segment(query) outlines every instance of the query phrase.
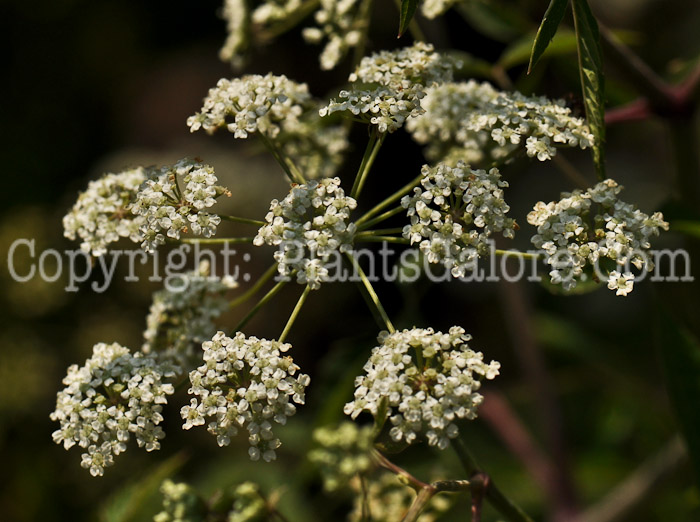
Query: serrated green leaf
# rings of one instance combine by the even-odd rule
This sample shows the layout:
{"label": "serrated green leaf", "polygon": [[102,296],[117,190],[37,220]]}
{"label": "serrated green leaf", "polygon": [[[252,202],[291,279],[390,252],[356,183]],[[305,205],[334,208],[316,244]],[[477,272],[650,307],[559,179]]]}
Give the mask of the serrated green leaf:
{"label": "serrated green leaf", "polygon": [[582,91],[588,124],[595,139],[592,149],[594,162],[597,174],[600,180],[605,178],[604,152],[605,138],[604,107],[604,79],[598,27],[597,22],[586,0],[571,0],[574,16]]}
{"label": "serrated green leaf", "polygon": [[695,472],[696,480],[700,481],[700,409],[698,405],[700,401],[700,343],[691,333],[672,319],[667,313],[663,313],[661,323],[660,349],[664,366],[667,390],[680,427],[685,439]]}
{"label": "serrated green leaf", "polygon": [[534,39],[527,72],[529,74],[534,66],[542,56],[557,32],[557,30],[565,14],[568,3],[568,0],[551,0]]}
{"label": "serrated green leaf", "polygon": [[400,19],[400,23],[398,35],[399,38],[404,34],[410,23],[415,13],[418,4],[418,0],[401,0]]}

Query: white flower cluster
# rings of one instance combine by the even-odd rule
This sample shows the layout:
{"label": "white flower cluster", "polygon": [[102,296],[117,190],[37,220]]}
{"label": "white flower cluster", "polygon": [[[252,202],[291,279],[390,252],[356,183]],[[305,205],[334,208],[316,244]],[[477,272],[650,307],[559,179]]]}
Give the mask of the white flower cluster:
{"label": "white flower cluster", "polygon": [[425,95],[428,87],[434,84],[451,80],[455,62],[446,58],[435,52],[432,45],[418,42],[412,46],[393,51],[383,51],[364,58],[348,79],[353,84],[351,90],[340,91],[338,100],[333,100],[319,112],[323,116],[341,111],[348,111],[374,125],[381,132],[393,132],[402,126],[408,118],[415,117],[422,113],[421,100]]}
{"label": "white flower cluster", "polygon": [[505,238],[513,238],[516,226],[515,221],[505,216],[510,208],[504,200],[503,188],[508,186],[508,182],[502,180],[499,171],[495,168],[487,172],[483,170],[472,170],[460,161],[455,168],[442,163],[435,167],[423,166],[421,186],[414,188],[413,195],[405,195],[400,202],[406,210],[411,222],[403,228],[403,236],[413,244],[419,242],[419,247],[430,263],[442,263],[456,278],[463,277],[479,256],[485,255],[489,248],[488,239],[494,232],[501,232]]}
{"label": "white flower cluster", "polygon": [[474,419],[477,415],[477,408],[484,398],[477,392],[481,385],[480,378],[492,379],[499,373],[500,363],[493,361],[486,365],[482,353],[471,350],[467,343],[471,338],[462,328],[454,326],[445,334],[429,329],[415,328],[392,333],[382,332],[379,337],[380,346],[373,348],[372,353],[364,368],[366,375],[356,377],[354,400],[345,405],[344,411],[354,419],[364,410],[376,417],[388,409],[387,415],[393,425],[389,433],[394,442],[404,441],[408,444],[414,443],[419,435],[425,435],[430,445],[445,449],[450,439],[458,436],[458,428],[454,421],[458,419]]}
{"label": "white flower cluster", "polygon": [[372,426],[360,427],[352,422],[344,421],[336,426],[329,426],[317,428],[313,433],[313,439],[317,446],[308,453],[309,461],[319,469],[323,478],[324,488],[328,491],[335,491],[346,486],[355,475],[364,473],[371,469],[372,465],[371,451],[373,447]]}
{"label": "white flower cluster", "polygon": [[282,201],[272,200],[269,213],[265,217],[267,224],[261,227],[253,241],[256,246],[271,245],[279,247],[274,255],[277,262],[280,275],[288,277],[296,273],[297,282],[310,285],[311,289],[318,289],[328,276],[326,265],[334,253],[349,251],[352,247],[352,243],[356,228],[355,223],[349,223],[350,212],[356,207],[356,202],[353,198],[346,196],[340,185],[340,178],[329,178],[318,181],[312,180],[305,184],[293,186],[288,195]]}
{"label": "white flower cluster", "polygon": [[[181,233],[191,230],[193,234],[208,237],[214,235],[221,220],[219,216],[202,211],[216,204],[216,198],[224,194],[231,195],[226,188],[217,185],[218,180],[212,167],[192,160],[184,159],[171,166],[162,167],[159,171],[153,172],[140,188],[130,210],[143,219],[140,229],[142,242],[141,246],[148,252],[152,252],[160,245],[164,244],[166,235],[171,238],[179,239]],[[180,188],[180,178],[185,186]]]}
{"label": "white flower cluster", "polygon": [[161,413],[163,404],[167,404],[167,395],[174,393],[174,387],[163,380],[175,376],[175,368],[168,364],[159,364],[154,357],[137,353],[133,354],[126,348],[116,343],[111,344],[99,343],[94,346],[92,355],[82,367],[71,365],[63,382],[67,386],[57,394],[56,410],[49,416],[52,420],[60,422],[60,429],[53,433],[53,440],[68,449],[76,444],[87,451],[82,456],[81,466],[88,469],[93,476],[103,475],[104,468],[113,464],[113,457],[125,451],[127,443],[133,433],[139,446],[150,452],[159,449],[164,433],[159,425],[163,419]]}
{"label": "white flower cluster", "polygon": [[275,450],[281,445],[272,430],[272,421],[282,424],[297,411],[292,402],[303,405],[305,398],[305,389],[309,383],[309,375],[297,374],[298,367],[290,357],[281,355],[292,346],[275,340],[270,341],[253,337],[246,338],[240,331],[231,339],[222,332],[217,332],[213,339],[202,344],[204,364],[190,373],[191,388],[187,391],[196,397],[191,399],[191,404],[181,409],[181,415],[185,422],[182,428],[187,429],[204,424],[207,417],[214,418],[208,425],[208,431],[216,437],[219,446],[228,445],[231,437],[236,435],[239,428],[246,428],[249,435],[249,455],[252,460],[257,460],[261,457],[268,462],[276,458]]}
{"label": "white flower cluster", "polygon": [[96,256],[100,256],[107,252],[107,246],[123,237],[127,237],[136,243],[141,241],[139,229],[144,222],[143,217],[131,215],[130,207],[136,196],[138,188],[146,179],[149,173],[146,169],[140,167],[115,174],[107,174],[97,180],[91,181],[85,191],[81,193],[70,212],[63,218],[64,236],[72,240],[81,239],[81,250]]}
{"label": "white flower cluster", "polygon": [[178,284],[170,283],[175,289],[164,289],[154,293],[152,302],[146,321],[147,327],[144,333],[144,343],[141,351],[146,354],[155,353],[162,360],[171,361],[183,368],[191,367],[195,356],[199,359],[201,344],[210,339],[218,331],[213,321],[228,309],[228,302],[223,296],[231,289],[237,287],[236,281],[229,275],[220,278],[209,275],[209,265],[204,261],[197,271],[180,275]]}
{"label": "white flower cluster", "polygon": [[[661,213],[657,212],[649,216],[628,203],[619,200],[618,195],[623,188],[613,180],[608,179],[585,191],[576,190],[571,193],[563,193],[559,201],[550,203],[538,202],[527,217],[528,223],[537,227],[537,234],[532,237],[532,244],[545,252],[545,260],[552,268],[550,275],[552,284],[561,284],[566,291],[573,289],[579,281],[585,281],[595,269],[596,274],[607,274],[608,289],[615,290],[617,295],[626,295],[632,290],[634,277],[629,270],[630,264],[639,269],[653,270],[653,262],[646,253],[650,246],[650,238],[659,234],[659,229],[668,230],[668,223],[664,221]],[[624,269],[624,274],[617,270]]]}
{"label": "white flower cluster", "polygon": [[246,75],[240,78],[219,80],[215,88],[210,89],[201,111],[188,118],[187,123],[193,133],[201,128],[210,134],[223,125],[237,138],[247,138],[249,134],[259,132],[269,138],[275,138],[279,133],[282,126],[296,123],[299,117],[312,101],[307,85],[294,82],[283,75],[277,76],[270,73],[264,76],[258,75]]}
{"label": "white flower cluster", "polygon": [[424,16],[430,20],[442,15],[454,5],[465,0],[424,0],[421,4],[421,11]]}
{"label": "white flower cluster", "polygon": [[496,160],[506,157],[524,144],[527,155],[542,161],[551,159],[556,153],[556,146],[565,146],[585,148],[592,146],[594,138],[584,120],[573,116],[563,100],[550,100],[544,97],[529,97],[517,92],[499,92],[487,83],[471,81],[458,83],[450,82],[429,87],[422,103],[425,113],[407,122],[407,129],[419,144],[428,144],[426,154],[431,160],[438,161],[450,156],[453,161],[459,158],[471,163],[488,159]]}
{"label": "white flower cluster", "polygon": [[320,44],[324,39],[328,40],[320,56],[321,69],[326,70],[333,69],[348,52],[352,48],[358,45],[362,38],[362,31],[364,27],[364,23],[359,15],[361,0],[320,0],[320,6],[314,17],[317,27],[305,28],[302,33],[305,40],[311,43]]}

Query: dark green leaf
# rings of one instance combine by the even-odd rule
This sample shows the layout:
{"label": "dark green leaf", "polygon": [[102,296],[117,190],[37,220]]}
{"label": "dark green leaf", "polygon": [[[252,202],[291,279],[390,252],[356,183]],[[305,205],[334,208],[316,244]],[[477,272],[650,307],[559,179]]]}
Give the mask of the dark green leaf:
{"label": "dark green leaf", "polygon": [[404,34],[410,23],[415,13],[418,4],[418,0],[401,0],[400,19],[400,23],[398,37],[400,38]]}
{"label": "dark green leaf", "polygon": [[539,60],[547,48],[557,31],[566,11],[568,0],[551,0],[550,4],[545,13],[533,43],[528,69],[528,75],[534,66]]}
{"label": "dark green leaf", "polygon": [[596,20],[590,9],[586,0],[571,0],[572,4],[577,40],[580,73],[584,102],[588,123],[595,140],[594,146],[592,147],[594,163],[599,179],[605,179],[604,153],[605,137],[604,108],[604,79],[598,27]]}
{"label": "dark green leaf", "polygon": [[668,314],[663,313],[661,325],[660,348],[666,376],[666,384],[671,402],[688,448],[695,471],[696,479],[700,482],[700,410],[698,406],[700,402],[700,345],[695,337],[683,327],[675,322]]}
{"label": "dark green leaf", "polygon": [[[516,66],[526,63],[530,60],[532,48],[532,34],[517,40],[506,48],[499,59],[498,64],[505,69],[509,69]],[[572,54],[576,52],[577,48],[575,33],[568,29],[561,29],[557,33],[547,48],[543,53],[544,57]]]}
{"label": "dark green leaf", "polygon": [[700,238],[700,222],[695,221],[683,220],[679,220],[675,221],[672,221],[670,225],[670,230],[677,232],[696,238]]}

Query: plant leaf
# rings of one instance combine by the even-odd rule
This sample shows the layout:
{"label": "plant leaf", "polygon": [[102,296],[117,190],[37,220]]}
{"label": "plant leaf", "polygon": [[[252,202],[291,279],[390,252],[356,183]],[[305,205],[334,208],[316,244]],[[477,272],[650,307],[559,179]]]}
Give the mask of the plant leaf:
{"label": "plant leaf", "polygon": [[578,51],[579,67],[584,102],[588,123],[595,140],[592,150],[594,163],[599,179],[605,179],[604,153],[605,137],[604,110],[604,79],[598,27],[596,20],[586,0],[571,0],[573,9]]}
{"label": "plant leaf", "polygon": [[666,387],[681,430],[684,436],[695,472],[696,481],[700,481],[700,409],[698,405],[700,401],[700,343],[690,332],[671,318],[665,311],[662,315],[661,325],[660,348],[666,376]]}
{"label": "plant leaf", "polygon": [[[532,46],[532,33],[514,42],[505,49],[498,60],[498,64],[505,69],[509,69],[516,66],[526,63],[531,60]],[[565,55],[575,53],[577,49],[575,33],[569,29],[563,28],[558,31],[540,57],[548,57]],[[530,69],[528,69],[528,74],[530,73]]]}
{"label": "plant leaf", "polygon": [[398,37],[399,38],[404,34],[410,23],[415,13],[418,4],[418,0],[401,0],[400,19],[400,24],[399,28]]}
{"label": "plant leaf", "polygon": [[539,60],[547,48],[556,33],[559,26],[565,14],[568,3],[568,0],[551,0],[551,1],[545,13],[534,40],[527,72],[529,74],[534,66]]}

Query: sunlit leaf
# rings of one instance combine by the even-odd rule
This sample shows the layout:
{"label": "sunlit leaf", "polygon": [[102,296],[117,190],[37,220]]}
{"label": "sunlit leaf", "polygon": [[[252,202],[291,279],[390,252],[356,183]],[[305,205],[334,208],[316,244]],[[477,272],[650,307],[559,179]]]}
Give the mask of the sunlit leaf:
{"label": "sunlit leaf", "polygon": [[557,32],[557,30],[564,16],[568,4],[568,0],[551,0],[550,4],[545,13],[540,26],[536,34],[533,44],[528,67],[528,74],[542,56]]}
{"label": "sunlit leaf", "polygon": [[588,122],[596,142],[592,148],[595,167],[599,178],[605,179],[604,153],[605,137],[604,110],[604,79],[598,27],[596,20],[590,9],[586,0],[571,0],[572,4],[577,40],[580,73],[583,97]]}

